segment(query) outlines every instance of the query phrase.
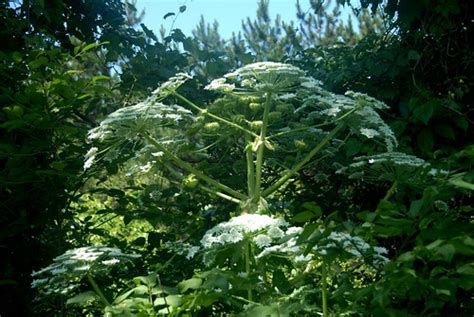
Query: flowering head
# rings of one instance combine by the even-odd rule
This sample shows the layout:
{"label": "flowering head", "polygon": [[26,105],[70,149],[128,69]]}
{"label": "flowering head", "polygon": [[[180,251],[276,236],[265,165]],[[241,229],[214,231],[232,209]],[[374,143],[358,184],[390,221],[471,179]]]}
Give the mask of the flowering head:
{"label": "flowering head", "polygon": [[169,95],[173,93],[182,85],[187,81],[193,77],[186,73],[177,73],[162,84],[156,89],[152,93],[160,99],[164,99]]}
{"label": "flowering head", "polygon": [[259,94],[268,93],[278,94],[293,89],[302,83],[305,75],[305,72],[294,66],[287,64],[272,62],[259,62],[244,66],[232,72],[227,74],[222,78],[216,79],[207,86],[206,89],[224,92],[240,92],[255,93]]}
{"label": "flowering head", "polygon": [[136,258],[140,257],[140,255],[122,253],[121,249],[99,246],[89,246],[68,250],[63,254],[53,259],[53,263],[45,268],[31,274],[34,279],[31,285],[32,288],[37,288],[42,291],[45,295],[58,294],[67,294],[79,287],[82,279],[88,275],[104,274],[110,271],[113,267]]}

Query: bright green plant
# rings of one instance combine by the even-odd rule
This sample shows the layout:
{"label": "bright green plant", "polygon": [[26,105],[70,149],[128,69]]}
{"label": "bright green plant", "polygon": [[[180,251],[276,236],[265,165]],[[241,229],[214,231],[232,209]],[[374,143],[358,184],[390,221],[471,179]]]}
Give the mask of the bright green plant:
{"label": "bright green plant", "polygon": [[[292,311],[305,311],[300,308],[271,306],[282,298],[280,289],[285,288],[287,293],[305,285],[294,281],[284,286],[276,287],[277,295],[271,290],[280,279],[295,277],[291,263],[318,261],[324,264],[317,265],[322,293],[322,311],[328,316],[327,293],[329,280],[334,278],[333,260],[326,260],[324,252],[313,244],[306,246],[303,238],[297,239],[297,234],[270,208],[273,202],[278,201],[279,193],[288,183],[297,181],[299,171],[316,158],[320,160],[333,155],[344,143],[344,139],[351,135],[366,141],[374,141],[382,150],[393,151],[397,143],[393,133],[375,111],[387,108],[384,104],[368,96],[354,92],[338,95],[325,91],[317,81],[292,65],[270,62],[249,64],[212,82],[204,88],[219,97],[207,106],[199,106],[178,91],[192,78],[186,74],[178,74],[155,90],[151,97],[136,105],[120,109],[110,115],[96,128],[90,131],[89,139],[93,145],[87,156],[84,168],[110,167],[130,160],[147,169],[159,168],[170,181],[180,181],[184,189],[197,188],[212,195],[236,204],[237,216],[209,230],[202,240],[199,255],[203,257],[205,266],[215,266],[211,271],[197,272],[197,276],[179,284],[183,296],[181,306],[172,308],[174,312],[206,309],[215,312],[228,306],[237,311],[260,309]],[[203,159],[211,159],[215,151],[221,154],[220,161],[232,162],[241,169],[228,170],[230,177],[221,169]],[[262,256],[272,248],[284,253],[290,264],[278,268],[278,262],[263,260]],[[327,243],[330,249],[343,250],[359,238],[339,238],[341,245]],[[183,243],[181,253],[190,259],[199,248]],[[323,248],[324,243],[331,240],[330,229],[320,231],[319,248]],[[359,256],[365,259],[372,250],[364,241],[363,252],[357,251]],[[341,250],[335,258],[342,262],[350,260]],[[229,148],[225,153],[215,150],[222,146]],[[259,288],[253,289],[260,279],[264,281]],[[194,290],[193,294],[185,294],[190,290]],[[227,297],[229,288],[232,296]],[[176,246],[168,245],[176,251]]]}

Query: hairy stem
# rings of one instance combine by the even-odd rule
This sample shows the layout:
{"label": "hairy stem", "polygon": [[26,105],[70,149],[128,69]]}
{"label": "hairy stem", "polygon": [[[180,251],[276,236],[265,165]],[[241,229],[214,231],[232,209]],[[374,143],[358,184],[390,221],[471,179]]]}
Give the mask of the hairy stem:
{"label": "hairy stem", "polygon": [[[251,248],[249,239],[245,239],[244,244],[245,251],[244,249],[245,257],[245,266],[247,277],[249,277],[251,271],[250,270],[250,260],[251,252],[250,248]],[[247,291],[247,297],[248,301],[253,301],[253,298],[252,289],[249,287]]]}
{"label": "hairy stem", "polygon": [[182,160],[170,151],[147,133],[142,133],[142,136],[149,142],[163,152],[165,156],[172,160],[178,167],[183,169],[195,175],[199,178],[211,185],[223,191],[240,200],[244,200],[247,199],[247,196],[229,187],[206,175],[188,163]]}
{"label": "hairy stem", "polygon": [[262,195],[265,197],[271,194],[280,188],[284,184],[294,175],[306,164],[335,136],[344,126],[344,123],[340,123],[327,135],[322,139],[318,145],[314,148],[298,163],[289,171],[278,180],[270,187],[263,191]]}
{"label": "hairy stem", "polygon": [[101,300],[105,306],[110,306],[110,304],[97,284],[93,278],[91,274],[87,274],[87,277],[89,282],[94,290]]}
{"label": "hairy stem", "polygon": [[262,194],[261,189],[262,174],[263,162],[263,157],[266,140],[267,129],[268,125],[268,116],[271,104],[271,96],[272,95],[268,94],[265,101],[263,117],[261,130],[258,139],[259,142],[257,150],[257,154],[255,172],[256,173],[255,178],[255,188],[253,198],[253,202],[256,203],[259,201]]}
{"label": "hairy stem", "polygon": [[218,116],[209,112],[205,109],[202,108],[198,106],[188,99],[181,95],[175,92],[172,94],[179,99],[183,101],[191,107],[196,110],[200,113],[204,115],[226,124],[232,127],[240,130],[250,134],[256,137],[258,135],[253,132],[241,126],[240,125]]}
{"label": "hairy stem", "polygon": [[[240,202],[242,201],[233,197],[220,192],[208,187],[201,184],[199,184],[198,187],[203,190],[212,194],[230,201],[238,204],[242,203]],[[171,174],[179,180],[181,180],[184,178],[174,167],[169,164],[166,163],[164,164]]]}
{"label": "hairy stem", "polygon": [[246,154],[247,172],[247,180],[248,194],[251,198],[255,190],[255,174],[253,157],[253,153],[251,143],[251,137],[247,132],[245,135],[246,146],[245,150]]}
{"label": "hairy stem", "polygon": [[322,297],[322,301],[323,317],[328,317],[327,297],[327,269],[325,263],[323,263],[322,266],[322,272],[321,285]]}
{"label": "hairy stem", "polygon": [[214,195],[222,198],[237,204],[241,204],[242,202],[242,201],[238,199],[215,190],[211,188],[207,187],[203,185],[198,185],[198,187],[204,191],[205,191]]}
{"label": "hairy stem", "polygon": [[394,181],[391,186],[386,193],[386,194],[383,199],[384,200],[386,200],[390,199],[391,196],[395,193],[397,189],[398,183],[397,181]]}

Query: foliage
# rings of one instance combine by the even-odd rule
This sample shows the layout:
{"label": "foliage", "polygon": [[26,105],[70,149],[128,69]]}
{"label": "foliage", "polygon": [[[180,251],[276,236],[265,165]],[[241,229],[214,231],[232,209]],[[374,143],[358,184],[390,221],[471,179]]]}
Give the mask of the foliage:
{"label": "foliage", "polygon": [[[196,271],[197,276],[179,283],[177,288],[184,294],[176,304],[165,304],[170,314],[203,309],[217,311],[221,305],[232,311],[249,314],[254,310],[271,310],[271,303],[284,302],[271,288],[279,283],[275,279],[295,279],[299,283],[283,285],[285,294],[303,285],[300,280],[306,273],[302,267],[300,272],[289,264],[302,262],[308,265],[322,261],[321,285],[323,313],[328,315],[327,292],[327,278],[338,279],[339,275],[331,263],[336,260],[347,265],[351,256],[364,257],[370,252],[372,261],[386,261],[384,248],[372,248],[362,239],[343,233],[320,231],[319,238],[306,240],[297,235],[303,228],[293,227],[283,230],[289,224],[262,213],[275,214],[268,201],[278,198],[278,191],[290,181],[296,181],[296,173],[328,144],[335,141],[336,134],[345,130],[368,140],[380,138],[386,149],[392,150],[396,143],[392,132],[375,111],[385,109],[384,104],[366,95],[350,92],[344,96],[330,93],[321,88],[319,83],[294,66],[270,62],[249,64],[211,82],[205,88],[223,95],[204,109],[177,92],[191,77],[185,74],[177,74],[164,83],[144,102],[117,110],[105,118],[100,125],[88,133],[93,146],[86,156],[85,169],[98,164],[110,170],[112,165],[129,160],[148,160],[147,165],[155,165],[165,171],[168,182],[183,180],[182,187],[199,188],[213,195],[237,204],[241,215],[208,229],[201,241],[201,246],[204,266],[218,267],[218,271]],[[201,162],[197,164],[188,161],[190,150],[208,155],[222,130],[220,125],[227,126],[229,131],[223,135],[226,139],[240,140],[232,145],[231,159],[242,159],[241,171],[233,175],[246,175],[246,179],[230,182],[218,179],[211,167]],[[175,244],[171,241],[164,246],[190,260],[201,249],[188,243]],[[296,136],[308,147],[296,147],[292,134],[309,131],[316,142]],[[273,253],[286,253],[292,260],[283,267],[273,260]],[[319,308],[285,306],[281,309],[288,312],[313,312]],[[197,115],[179,105],[162,103],[172,98],[178,100],[191,109],[197,111]],[[285,114],[286,120],[280,121],[282,106],[297,110]],[[246,283],[227,280],[238,277],[240,271],[245,273]],[[254,280],[264,280],[254,291],[247,282]],[[275,179],[272,183],[263,183],[268,170]],[[274,272],[273,282],[266,282],[268,272]],[[317,257],[303,247],[307,242]],[[333,155],[339,147],[335,146],[333,150],[322,157]],[[191,294],[185,294],[188,289],[197,289]],[[374,265],[370,274],[378,274]],[[347,302],[341,299],[341,305],[348,306]],[[240,183],[248,186],[233,187]]]}
{"label": "foliage", "polygon": [[[172,22],[171,30],[159,38],[141,22],[134,2],[109,0],[104,3],[95,1],[31,1],[3,3],[0,10],[1,32],[0,146],[2,155],[1,188],[1,288],[3,303],[0,312],[9,315],[104,315],[143,316],[166,315],[304,315],[407,316],[472,315],[473,259],[472,222],[473,156],[470,106],[472,91],[472,4],[467,1],[367,0],[357,5],[349,1],[297,3],[297,21],[288,23],[269,19],[268,1],[260,1],[256,18],[243,21],[243,30],[227,41],[219,35],[217,22],[209,26],[203,18],[190,38],[174,27],[174,19],[185,17],[185,5],[163,18]],[[31,272],[52,262],[50,268],[35,276],[48,275],[48,283],[30,290]],[[142,257],[112,265],[109,255],[119,249]],[[44,293],[48,285],[62,288],[73,284],[77,287],[66,295]],[[96,254],[88,262],[71,260],[82,249]],[[74,270],[77,263],[92,265],[86,275]],[[354,12],[347,21],[341,14],[342,5]]]}

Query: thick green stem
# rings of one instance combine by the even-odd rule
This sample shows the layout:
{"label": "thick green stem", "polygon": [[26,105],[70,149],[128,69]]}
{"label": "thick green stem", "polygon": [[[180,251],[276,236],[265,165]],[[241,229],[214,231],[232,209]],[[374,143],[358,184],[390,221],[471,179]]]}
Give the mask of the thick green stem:
{"label": "thick green stem", "polygon": [[93,278],[90,274],[87,274],[87,277],[89,282],[94,290],[101,300],[105,306],[110,306],[110,304],[108,300],[106,298]]}
{"label": "thick green stem", "polygon": [[235,123],[223,118],[209,112],[205,109],[202,108],[198,106],[188,99],[181,95],[175,92],[172,94],[179,99],[183,101],[191,107],[196,110],[200,113],[204,115],[226,124],[232,127],[240,130],[250,134],[256,137],[257,137],[257,134]]}
{"label": "thick green stem", "polygon": [[262,176],[263,160],[264,149],[265,147],[268,123],[268,116],[271,104],[271,98],[272,98],[271,94],[268,94],[265,101],[263,117],[261,130],[258,139],[258,143],[255,173],[256,173],[255,178],[255,187],[254,194],[252,199],[254,203],[258,203],[262,194],[261,189]]}
{"label": "thick green stem", "polygon": [[263,191],[262,195],[265,197],[271,194],[277,190],[302,168],[306,164],[335,136],[344,126],[344,123],[340,123],[327,135],[322,139],[318,145],[314,148],[298,163],[289,171],[270,187]]}
{"label": "thick green stem", "polygon": [[391,196],[395,193],[397,189],[398,183],[399,182],[395,181],[393,183],[386,193],[386,194],[383,199],[383,200],[387,200],[390,199]]}
{"label": "thick green stem", "polygon": [[253,153],[251,143],[251,136],[247,133],[245,134],[246,146],[245,150],[246,152],[247,174],[247,181],[248,193],[249,197],[253,197],[252,196],[255,191],[255,174],[253,157]]}
{"label": "thick green stem", "polygon": [[244,200],[247,199],[247,196],[219,182],[206,175],[186,162],[182,160],[170,151],[147,133],[142,133],[143,137],[149,142],[163,152],[165,156],[172,160],[178,167],[183,169],[193,174],[197,177],[201,179],[211,185],[223,191],[240,200]]}
{"label": "thick green stem", "polygon": [[203,185],[198,185],[199,188],[205,191],[222,198],[230,201],[237,204],[241,204],[242,202],[242,201],[238,199],[231,196],[227,195],[223,193],[212,189]]}
{"label": "thick green stem", "polygon": [[[245,267],[247,276],[248,278],[251,272],[250,265],[251,250],[249,249],[251,248],[249,239],[246,239],[244,243],[244,245],[245,251],[244,249],[245,257]],[[249,301],[253,301],[253,296],[251,287],[249,287],[247,291],[247,298]]]}
{"label": "thick green stem", "polygon": [[322,297],[322,301],[323,317],[328,317],[327,297],[327,269],[325,263],[323,263],[322,266],[322,272],[321,285]]}
{"label": "thick green stem", "polygon": [[[220,192],[205,186],[201,184],[198,185],[199,188],[212,194],[230,201],[239,204],[241,203],[241,200],[237,199],[233,197]],[[171,174],[179,180],[181,180],[184,178],[174,167],[169,164],[165,163],[165,167],[168,169]]]}

